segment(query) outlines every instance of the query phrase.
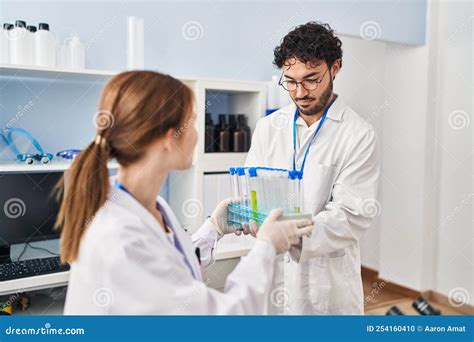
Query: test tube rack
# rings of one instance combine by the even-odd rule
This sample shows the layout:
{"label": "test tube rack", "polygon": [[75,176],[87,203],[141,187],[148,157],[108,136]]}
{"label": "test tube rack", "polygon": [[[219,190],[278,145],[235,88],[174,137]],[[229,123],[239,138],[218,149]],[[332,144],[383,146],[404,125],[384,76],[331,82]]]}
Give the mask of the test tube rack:
{"label": "test tube rack", "polygon": [[295,171],[283,169],[263,167],[231,167],[229,171],[231,183],[232,194],[235,201],[228,206],[228,223],[237,227],[237,229],[241,229],[243,223],[247,223],[251,220],[255,221],[258,225],[262,224],[270,211],[277,208],[283,208],[283,219],[311,218],[311,214],[304,214],[304,203],[303,196],[302,177],[300,171]]}

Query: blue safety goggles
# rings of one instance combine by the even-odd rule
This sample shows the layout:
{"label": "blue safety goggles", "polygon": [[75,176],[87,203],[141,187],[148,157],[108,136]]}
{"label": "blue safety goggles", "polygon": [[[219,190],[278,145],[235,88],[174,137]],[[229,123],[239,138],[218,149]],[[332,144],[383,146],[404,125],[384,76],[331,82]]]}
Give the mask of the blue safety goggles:
{"label": "blue safety goggles", "polygon": [[[4,133],[0,135],[2,139],[5,143],[13,152],[17,156],[17,160],[24,162],[27,164],[33,164],[36,160],[44,164],[48,163],[53,159],[53,155],[49,153],[44,153],[43,149],[37,140],[27,131],[23,129],[19,128],[11,128]],[[13,140],[12,135],[14,133],[19,134],[27,138],[36,149],[39,152],[35,154],[27,153],[20,153],[16,145]]]}
{"label": "blue safety goggles", "polygon": [[50,163],[53,158],[53,155],[49,153],[39,154],[33,154],[25,153],[23,154],[18,154],[17,157],[18,160],[25,163],[29,165],[33,164],[36,161],[43,163],[41,164],[46,164]]}
{"label": "blue safety goggles", "polygon": [[69,159],[74,159],[81,151],[82,150],[74,149],[70,149],[68,150],[64,150],[57,153],[56,156],[61,158],[71,160]]}

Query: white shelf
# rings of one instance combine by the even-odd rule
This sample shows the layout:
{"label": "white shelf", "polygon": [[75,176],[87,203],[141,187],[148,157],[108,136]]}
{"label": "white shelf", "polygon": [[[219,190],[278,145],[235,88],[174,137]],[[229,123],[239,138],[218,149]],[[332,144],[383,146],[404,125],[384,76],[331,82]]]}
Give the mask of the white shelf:
{"label": "white shelf", "polygon": [[0,75],[10,77],[23,77],[46,78],[62,78],[67,77],[68,79],[81,80],[81,79],[85,80],[93,78],[107,78],[115,75],[119,72],[113,71],[86,69],[77,70],[52,67],[42,67],[23,65],[0,64]]}
{"label": "white shelf", "polygon": [[11,280],[0,282],[0,295],[12,294],[13,293],[31,291],[54,287],[57,287],[67,285],[69,278],[69,271],[61,272],[25,278]]}
{"label": "white shelf", "polygon": [[255,242],[255,238],[248,236],[237,236],[233,234],[228,234],[221,239],[217,244],[216,251],[214,256],[215,260],[221,260],[241,257],[247,255],[250,250]]}
{"label": "white shelf", "polygon": [[[38,163],[38,164],[27,165],[23,163],[17,162],[19,163],[10,163],[0,164],[0,172],[18,173],[23,172],[27,172],[62,171],[68,170],[72,162],[68,161],[54,161],[54,159],[51,163],[47,164],[42,164]],[[117,169],[119,165],[116,161],[111,161],[107,164],[109,169]]]}
{"label": "white shelf", "polygon": [[196,162],[196,170],[203,172],[227,172],[230,167],[240,166],[244,165],[245,160],[247,156],[247,153],[240,153],[236,152],[222,153],[217,152],[215,153],[206,153],[202,154],[202,158]]}

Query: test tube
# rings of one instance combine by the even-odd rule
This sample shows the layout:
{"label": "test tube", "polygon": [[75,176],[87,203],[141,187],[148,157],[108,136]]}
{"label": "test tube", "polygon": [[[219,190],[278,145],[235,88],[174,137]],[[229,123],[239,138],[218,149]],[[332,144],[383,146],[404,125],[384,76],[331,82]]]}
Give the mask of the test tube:
{"label": "test tube", "polygon": [[258,218],[258,214],[256,213],[259,209],[258,200],[259,202],[258,193],[259,187],[257,173],[257,169],[252,167],[248,169],[249,180],[250,196],[250,201],[252,213],[253,218]]}
{"label": "test tube", "polygon": [[282,203],[281,196],[281,184],[279,172],[278,170],[273,170],[274,179],[273,182],[273,195],[275,199],[275,208],[280,208]]}
{"label": "test tube", "polygon": [[246,177],[245,168],[236,168],[236,172],[238,180],[238,186],[240,197],[240,203],[239,207],[240,211],[239,223],[241,223],[245,222],[246,212],[249,204],[248,191],[247,181]]}
{"label": "test tube", "polygon": [[[238,177],[236,171],[234,167],[230,167],[229,170],[231,185],[232,197],[237,200],[240,201],[240,194],[238,181]],[[237,222],[238,217],[236,217],[235,211],[238,210],[240,202],[234,202],[233,204],[229,204],[229,220],[233,223]]]}
{"label": "test tube", "polygon": [[260,212],[266,214],[272,209],[269,207],[270,201],[270,197],[268,193],[269,188],[271,187],[271,183],[268,182],[268,176],[269,170],[265,167],[258,167],[257,170],[258,170],[259,188],[258,190],[259,200],[258,204]]}
{"label": "test tube", "polygon": [[288,187],[289,191],[288,202],[289,211],[290,213],[294,213],[296,208],[295,203],[296,203],[295,199],[296,189],[295,191],[296,184],[294,171],[289,170],[291,171],[288,171]]}
{"label": "test tube", "polygon": [[287,213],[289,208],[288,203],[287,196],[288,198],[288,180],[287,171],[285,170],[280,170],[279,173],[280,193],[280,201],[281,199],[280,206],[286,214]]}
{"label": "test tube", "polygon": [[303,213],[304,211],[304,200],[303,191],[302,176],[302,172],[300,171],[294,171],[296,172],[297,180],[297,194],[298,202],[297,209],[297,213]]}

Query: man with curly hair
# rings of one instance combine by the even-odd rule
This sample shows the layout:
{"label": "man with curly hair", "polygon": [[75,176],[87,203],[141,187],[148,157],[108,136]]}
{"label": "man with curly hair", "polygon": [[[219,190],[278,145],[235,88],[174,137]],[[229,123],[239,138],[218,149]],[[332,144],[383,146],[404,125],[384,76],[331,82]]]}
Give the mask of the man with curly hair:
{"label": "man with curly hair", "polygon": [[270,301],[270,314],[363,314],[363,294],[359,242],[360,237],[369,228],[380,211],[380,205],[376,198],[380,171],[376,135],[373,128],[345,103],[341,96],[333,92],[333,81],[340,71],[342,64],[342,43],[327,24],[311,22],[297,27],[286,35],[279,46],[274,49],[274,63],[282,72],[280,84],[287,91],[293,103],[258,121],[246,162],[246,166],[262,166],[297,170],[302,176],[304,195],[304,211],[313,215],[314,228],[311,236],[302,238],[299,245],[277,260]]}

